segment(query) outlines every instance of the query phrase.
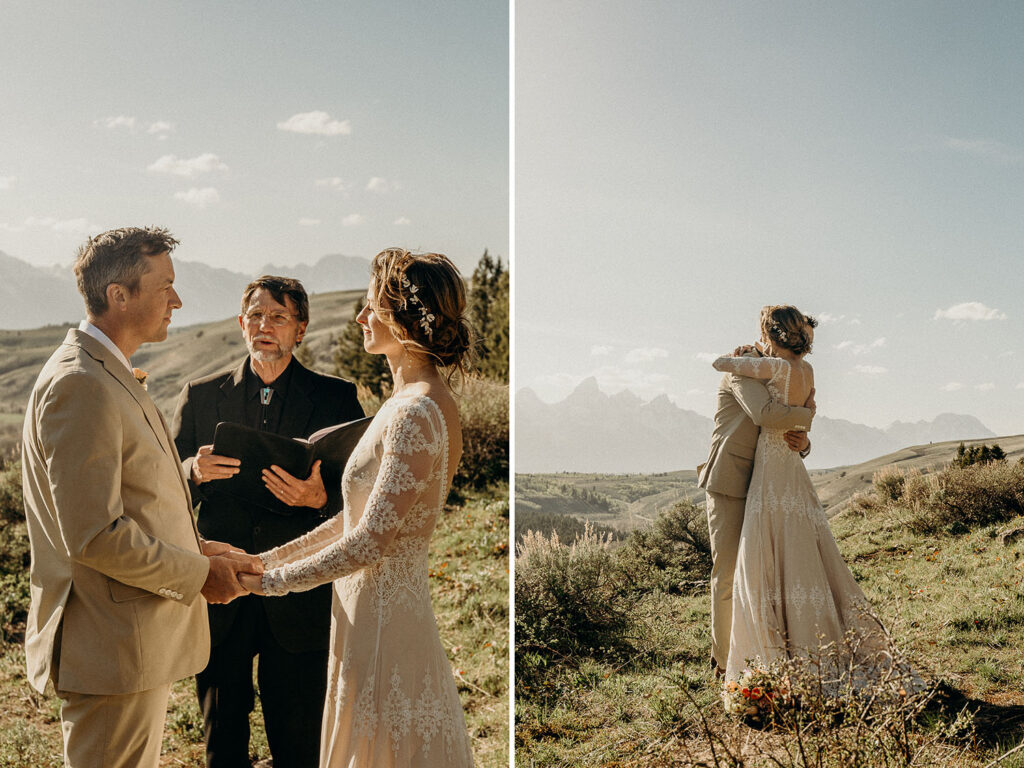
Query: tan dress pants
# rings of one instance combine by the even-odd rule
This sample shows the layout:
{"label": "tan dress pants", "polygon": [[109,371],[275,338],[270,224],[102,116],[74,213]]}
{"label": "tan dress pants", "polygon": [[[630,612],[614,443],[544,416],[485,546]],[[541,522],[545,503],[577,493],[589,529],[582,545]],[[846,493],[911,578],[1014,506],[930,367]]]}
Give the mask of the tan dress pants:
{"label": "tan dress pants", "polygon": [[712,658],[718,668],[724,671],[728,660],[732,621],[732,593],[739,541],[744,519],[745,499],[707,491],[707,514],[713,563],[710,584],[711,598]]}
{"label": "tan dress pants", "polygon": [[57,692],[62,700],[61,714],[64,743],[64,755],[66,768],[157,768],[159,759],[170,688],[169,684],[135,694],[105,695]]}

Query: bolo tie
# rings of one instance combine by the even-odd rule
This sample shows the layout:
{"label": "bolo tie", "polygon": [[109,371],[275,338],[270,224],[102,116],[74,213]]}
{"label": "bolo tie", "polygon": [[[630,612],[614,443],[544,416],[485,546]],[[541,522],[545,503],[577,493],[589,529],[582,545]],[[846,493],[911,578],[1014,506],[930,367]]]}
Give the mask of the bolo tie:
{"label": "bolo tie", "polygon": [[271,386],[265,386],[260,391],[260,400],[262,407],[262,426],[266,427],[268,422],[269,412],[268,410],[274,390]]}

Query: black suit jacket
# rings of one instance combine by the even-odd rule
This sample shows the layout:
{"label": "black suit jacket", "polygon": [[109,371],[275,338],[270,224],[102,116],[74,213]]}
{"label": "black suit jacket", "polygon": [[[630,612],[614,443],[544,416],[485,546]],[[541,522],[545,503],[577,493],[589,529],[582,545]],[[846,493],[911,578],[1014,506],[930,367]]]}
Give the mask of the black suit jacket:
{"label": "black suit jacket", "polygon": [[[244,370],[250,363],[248,357],[234,369],[189,382],[184,387],[177,401],[171,429],[179,455],[185,458],[183,463],[194,503],[198,504],[198,528],[204,538],[229,543],[251,553],[259,553],[288,542],[320,524],[327,515],[311,508],[292,508],[292,514],[282,515],[242,503],[217,489],[217,480],[197,486],[191,480],[192,462],[200,446],[212,443],[217,422],[244,423],[245,395]],[[281,415],[278,434],[290,437],[304,437],[322,428],[360,418],[364,415],[357,398],[355,385],[342,379],[309,371],[293,359],[290,384]],[[282,597],[264,598],[263,604],[273,636],[284,648],[293,653],[326,649],[329,644],[331,585],[327,584],[312,590]],[[238,612],[239,600],[227,605],[210,605],[211,640],[215,646],[223,638]]]}

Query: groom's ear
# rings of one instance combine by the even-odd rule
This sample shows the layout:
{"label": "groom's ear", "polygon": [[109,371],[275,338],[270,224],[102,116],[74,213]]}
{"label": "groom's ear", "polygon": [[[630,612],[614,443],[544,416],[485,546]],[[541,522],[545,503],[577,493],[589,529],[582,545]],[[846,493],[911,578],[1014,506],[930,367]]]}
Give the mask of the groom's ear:
{"label": "groom's ear", "polygon": [[118,283],[109,283],[106,288],[105,293],[107,301],[108,309],[116,309],[123,312],[126,308],[129,293],[124,286]]}

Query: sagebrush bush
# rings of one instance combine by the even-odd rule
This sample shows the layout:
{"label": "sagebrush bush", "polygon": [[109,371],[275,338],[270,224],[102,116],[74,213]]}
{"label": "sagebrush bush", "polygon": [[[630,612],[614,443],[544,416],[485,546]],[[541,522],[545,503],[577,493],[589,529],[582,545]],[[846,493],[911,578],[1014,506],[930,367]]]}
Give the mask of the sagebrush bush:
{"label": "sagebrush bush", "polygon": [[687,499],[660,513],[650,528],[633,531],[617,553],[620,568],[631,588],[638,592],[659,591],[677,594],[686,591],[693,582],[705,580],[709,577],[711,568],[711,553],[707,519],[705,510]]}
{"label": "sagebrush bush", "polygon": [[970,527],[977,527],[1004,522],[1024,513],[1024,466],[1019,464],[989,463],[960,467],[952,466],[937,476],[938,488],[932,498],[929,518],[937,528],[945,527],[956,523]]}
{"label": "sagebrush bush", "polygon": [[0,464],[0,637],[5,642],[19,640],[23,632],[29,603],[29,576],[30,554],[23,502],[20,463],[11,461]]}
{"label": "sagebrush bush", "polygon": [[515,579],[515,618],[518,670],[522,653],[530,652],[571,662],[572,658],[621,650],[628,647],[628,632],[631,626],[629,614],[630,603],[622,587],[610,536],[598,536],[588,524],[583,534],[570,545],[563,544],[555,532],[549,537],[533,531],[528,531],[517,548]]}
{"label": "sagebrush bush", "polygon": [[1024,464],[995,461],[961,466],[955,463],[934,475],[925,475],[915,469],[904,472],[892,467],[875,474],[873,493],[856,494],[850,502],[850,511],[865,516],[881,512],[889,515],[916,533],[965,533],[971,529],[1004,522],[1024,513]]}
{"label": "sagebrush bush", "polygon": [[490,379],[466,378],[459,401],[459,412],[462,430],[463,448],[462,458],[453,482],[454,489],[481,488],[495,482],[507,482],[509,471],[509,406],[508,385]]}
{"label": "sagebrush bush", "polygon": [[874,488],[879,497],[885,501],[898,501],[901,497],[904,490],[905,478],[904,473],[895,467],[887,467],[875,472],[872,479]]}

